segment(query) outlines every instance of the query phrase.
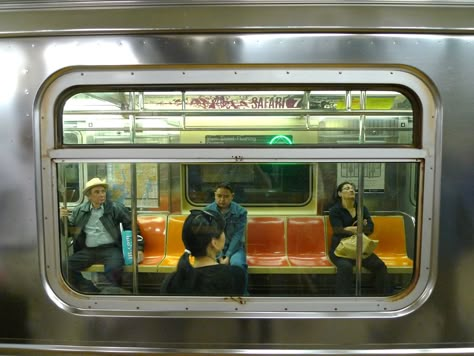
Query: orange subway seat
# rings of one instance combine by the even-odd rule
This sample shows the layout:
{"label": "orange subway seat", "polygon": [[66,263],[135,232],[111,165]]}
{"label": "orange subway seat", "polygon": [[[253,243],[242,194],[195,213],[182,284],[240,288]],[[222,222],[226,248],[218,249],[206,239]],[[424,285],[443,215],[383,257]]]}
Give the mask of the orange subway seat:
{"label": "orange subway seat", "polygon": [[284,267],[289,265],[286,253],[285,242],[285,229],[284,218],[278,217],[249,217],[247,227],[247,262],[250,267]]}
{"label": "orange subway seat", "polygon": [[374,225],[374,231],[370,238],[380,241],[375,251],[375,253],[386,263],[387,267],[413,267],[413,262],[407,255],[404,220],[402,216],[378,216],[373,217]]}
{"label": "orange subway seat", "polygon": [[[187,218],[187,215],[168,215],[168,223],[166,235],[166,251],[165,258],[161,262],[158,267],[158,272],[171,272],[175,270],[177,266],[180,257],[183,255],[185,247],[182,241],[182,231],[185,219]],[[193,258],[191,258],[191,263],[193,263]]]}
{"label": "orange subway seat", "polygon": [[144,252],[144,259],[139,265],[157,265],[164,259],[166,224],[166,217],[162,215],[141,215],[137,217],[140,233],[144,240],[145,245]]}
{"label": "orange subway seat", "polygon": [[312,267],[331,267],[332,264],[327,255],[326,250],[324,226],[324,221],[323,217],[312,216],[314,217],[288,217],[287,222],[287,244],[288,258],[291,266]]}

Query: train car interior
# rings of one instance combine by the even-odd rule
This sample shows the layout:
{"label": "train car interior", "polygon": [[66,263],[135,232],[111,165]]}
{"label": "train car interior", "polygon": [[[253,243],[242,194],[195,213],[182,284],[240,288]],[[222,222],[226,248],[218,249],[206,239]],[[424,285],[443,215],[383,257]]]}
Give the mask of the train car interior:
{"label": "train car interior", "polygon": [[[136,265],[138,273],[132,273],[135,266],[125,266],[126,276],[122,293],[141,295],[159,295],[162,279],[175,269],[177,261],[184,250],[181,235],[183,220],[191,209],[201,209],[213,201],[214,187],[221,182],[228,182],[235,188],[235,201],[247,209],[248,215],[245,244],[247,253],[250,296],[334,296],[335,268],[328,255],[332,232],[328,211],[334,202],[336,185],[346,180],[362,187],[357,193],[363,203],[370,211],[375,225],[374,236],[380,243],[375,251],[385,263],[391,278],[393,296],[407,291],[416,276],[417,220],[421,163],[415,160],[385,161],[335,159],[240,162],[196,162],[156,160],[138,161],[131,159],[117,162],[98,157],[93,161],[77,159],[70,162],[56,162],[58,208],[72,209],[87,199],[81,192],[85,183],[96,176],[108,183],[107,199],[124,204],[136,219],[139,232],[145,241],[144,260]],[[403,88],[279,88],[270,90],[257,87],[253,90],[207,90],[156,88],[151,89],[81,88],[65,94],[59,107],[58,141],[61,147],[80,153],[89,148],[148,148],[156,150],[172,147],[204,147],[217,150],[222,147],[287,150],[297,147],[335,148],[346,147],[391,149],[419,146],[419,114],[416,96]],[[61,240],[60,255],[64,262],[73,251],[72,235],[64,220],[60,220]],[[354,295],[370,296],[376,293],[370,288],[372,275],[362,268],[360,272],[361,285],[354,288]],[[106,287],[102,265],[93,265],[82,272],[99,287]],[[67,277],[67,268],[62,268],[63,277]]]}

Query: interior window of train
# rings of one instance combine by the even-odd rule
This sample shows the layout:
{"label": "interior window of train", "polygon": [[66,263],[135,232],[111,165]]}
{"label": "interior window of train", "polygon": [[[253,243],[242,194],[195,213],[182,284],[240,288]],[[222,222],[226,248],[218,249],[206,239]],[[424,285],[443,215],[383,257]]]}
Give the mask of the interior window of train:
{"label": "interior window of train", "polygon": [[[59,201],[62,203],[67,201],[69,207],[75,207],[87,199],[83,191],[83,187],[93,178],[105,179],[108,183],[106,198],[120,203],[131,208],[132,203],[131,186],[133,177],[129,163],[86,163],[82,164],[70,163],[65,164],[58,164],[58,185]],[[136,199],[137,207],[142,211],[161,209],[168,210],[167,200],[161,198],[160,186],[165,186],[168,179],[167,175],[169,171],[167,164],[156,164],[138,163],[134,165],[135,175],[139,180],[136,190],[137,197]]]}
{"label": "interior window of train", "polygon": [[238,89],[207,91],[178,90],[174,91],[140,90],[93,91],[84,88],[64,99],[61,109],[62,141],[63,146],[86,145],[115,145],[119,144],[162,145],[278,146],[285,145],[289,147],[319,145],[393,145],[414,146],[418,105],[412,94],[401,88],[386,89],[365,87],[351,87],[332,90],[314,88],[272,90],[264,89],[251,91]]}
{"label": "interior window of train", "polygon": [[197,206],[206,206],[213,197],[216,185],[222,182],[226,182],[232,185],[236,199],[247,206],[272,206],[276,204],[283,206],[302,206],[311,203],[313,166],[308,164],[291,164],[285,163],[269,164],[204,164],[186,165],[186,196],[190,204]]}
{"label": "interior window of train", "polygon": [[[413,282],[417,240],[416,223],[418,194],[417,175],[422,168],[420,163],[379,161],[366,163],[349,162],[277,163],[261,162],[254,164],[227,163],[201,164],[171,163],[85,162],[61,162],[56,164],[57,175],[61,268],[63,279],[71,289],[87,295],[168,296],[177,290],[162,290],[169,282],[185,249],[194,249],[183,242],[183,223],[194,209],[213,209],[226,218],[226,242],[217,248],[230,254],[242,251],[245,263],[230,259],[230,264],[244,270],[245,288],[239,294],[250,297],[306,297],[310,298],[352,296],[367,297],[395,295],[407,290]],[[341,225],[352,230],[359,222],[365,234],[378,243],[371,257],[362,259],[362,270],[357,270],[354,258],[346,261],[352,266],[343,284],[339,273],[344,267],[334,254],[334,235],[339,237]],[[203,295],[220,296],[219,291],[206,292],[198,289],[175,292],[180,295],[199,296]],[[244,211],[243,235],[238,235],[234,225]],[[240,249],[232,252],[228,249],[233,240],[238,238]],[[189,260],[196,270],[200,269],[199,255]],[[227,195],[227,206],[222,206],[219,195]],[[357,205],[362,203],[361,218],[357,216]],[[219,262],[218,251],[212,251],[215,263]],[[76,199],[63,199],[65,193],[76,196]]]}

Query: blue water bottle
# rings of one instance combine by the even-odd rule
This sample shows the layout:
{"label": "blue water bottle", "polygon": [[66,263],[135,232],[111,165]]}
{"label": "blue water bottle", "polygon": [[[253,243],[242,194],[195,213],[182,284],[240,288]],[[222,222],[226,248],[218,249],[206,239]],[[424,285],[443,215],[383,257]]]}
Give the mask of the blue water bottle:
{"label": "blue water bottle", "polygon": [[131,265],[133,262],[133,248],[132,235],[132,231],[130,230],[123,230],[122,224],[120,224],[121,233],[122,237],[122,249],[124,260],[125,265]]}

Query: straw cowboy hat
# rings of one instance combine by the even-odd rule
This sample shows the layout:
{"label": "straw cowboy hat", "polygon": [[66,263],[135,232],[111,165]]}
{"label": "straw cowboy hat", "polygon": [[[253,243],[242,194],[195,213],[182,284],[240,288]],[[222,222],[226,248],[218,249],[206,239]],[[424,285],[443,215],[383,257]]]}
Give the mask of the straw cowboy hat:
{"label": "straw cowboy hat", "polygon": [[90,189],[97,186],[103,186],[106,190],[108,187],[108,185],[105,180],[102,180],[98,178],[94,178],[92,179],[86,183],[85,187],[83,190],[83,194],[86,195],[87,195]]}

